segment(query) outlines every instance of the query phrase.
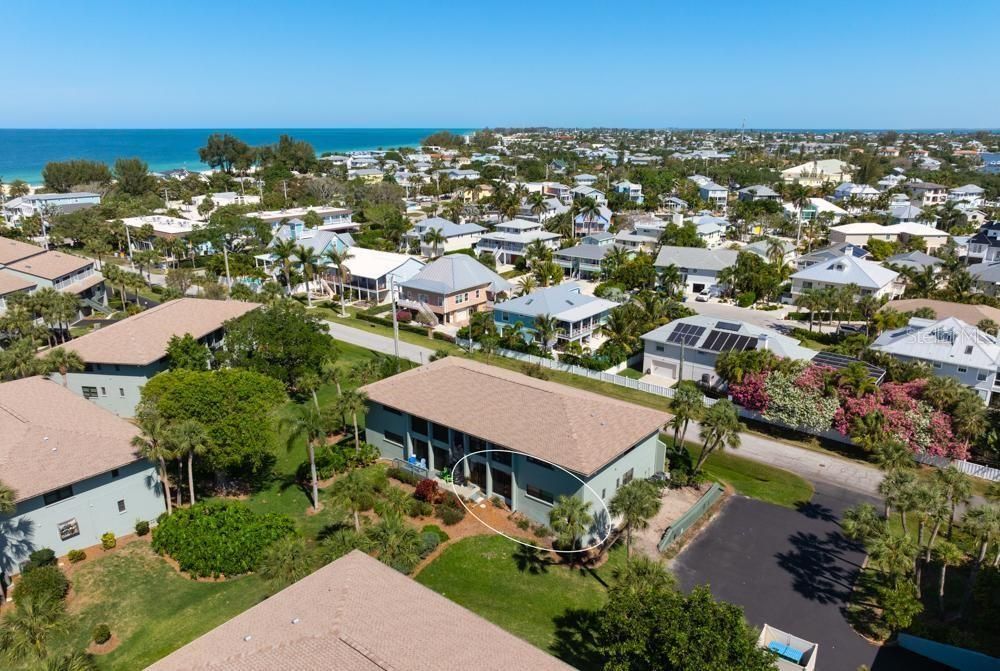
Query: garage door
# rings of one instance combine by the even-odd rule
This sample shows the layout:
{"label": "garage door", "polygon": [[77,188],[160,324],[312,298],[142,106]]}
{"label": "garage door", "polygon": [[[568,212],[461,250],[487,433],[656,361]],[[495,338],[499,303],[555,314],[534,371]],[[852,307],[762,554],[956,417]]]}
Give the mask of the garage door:
{"label": "garage door", "polygon": [[651,370],[651,374],[655,376],[672,379],[676,378],[676,365],[671,363],[667,363],[653,362]]}

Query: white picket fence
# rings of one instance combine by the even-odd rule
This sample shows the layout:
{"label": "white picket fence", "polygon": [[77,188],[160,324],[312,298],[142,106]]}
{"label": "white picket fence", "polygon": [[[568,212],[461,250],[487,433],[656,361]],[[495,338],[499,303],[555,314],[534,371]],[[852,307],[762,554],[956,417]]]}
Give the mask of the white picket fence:
{"label": "white picket fence", "polygon": [[994,482],[1000,482],[1000,469],[995,468],[981,464],[960,460],[953,460],[946,457],[927,455],[916,455],[915,459],[921,463],[942,468],[946,467],[950,465],[954,466],[959,470],[971,476]]}

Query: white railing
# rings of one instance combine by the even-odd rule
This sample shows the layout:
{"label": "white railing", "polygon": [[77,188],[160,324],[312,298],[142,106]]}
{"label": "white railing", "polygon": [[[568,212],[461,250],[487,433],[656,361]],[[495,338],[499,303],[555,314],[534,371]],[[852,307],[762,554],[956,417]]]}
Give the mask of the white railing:
{"label": "white railing", "polygon": [[924,454],[915,456],[916,460],[921,463],[942,468],[952,465],[962,472],[975,477],[994,482],[1000,482],[1000,469],[984,465],[957,459],[953,460],[945,457]]}

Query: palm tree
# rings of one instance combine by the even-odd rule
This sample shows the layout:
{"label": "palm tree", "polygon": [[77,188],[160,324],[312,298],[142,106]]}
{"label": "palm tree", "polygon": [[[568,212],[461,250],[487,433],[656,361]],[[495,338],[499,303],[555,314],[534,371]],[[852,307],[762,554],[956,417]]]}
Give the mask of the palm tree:
{"label": "palm tree", "polygon": [[291,278],[291,273],[294,259],[296,252],[296,242],[292,239],[287,240],[279,240],[272,245],[271,253],[280,264],[285,278],[287,292],[290,296],[292,291]]}
{"label": "palm tree", "polygon": [[978,550],[974,558],[973,567],[969,574],[967,585],[960,612],[964,614],[972,595],[978,575],[986,559],[987,551],[1000,537],[1000,506],[993,504],[987,504],[968,511],[963,521],[966,529],[978,545]]}
{"label": "palm tree", "polygon": [[325,439],[328,434],[329,423],[321,411],[317,403],[307,404],[296,406],[296,411],[289,421],[290,436],[288,445],[291,447],[295,439],[301,436],[305,439],[309,458],[310,470],[311,500],[314,510],[319,510],[319,497],[315,450],[316,445]]}
{"label": "palm tree", "polygon": [[952,424],[957,436],[962,439],[967,450],[971,441],[980,437],[986,432],[988,425],[986,408],[979,396],[974,393],[966,392],[961,398],[951,409]]}
{"label": "palm tree", "polygon": [[68,373],[84,371],[85,365],[83,361],[77,352],[60,347],[52,350],[45,356],[45,362],[47,369],[51,372],[57,372],[61,375],[64,388],[68,388]]}
{"label": "palm tree", "polygon": [[576,549],[579,541],[591,524],[590,503],[577,496],[560,495],[557,499],[549,514],[550,526],[557,535],[562,548]]}
{"label": "palm tree", "polygon": [[546,314],[534,317],[532,329],[545,352],[550,351],[550,346],[556,338],[559,331],[558,321],[550,315]]}
{"label": "palm tree", "polygon": [[45,661],[44,671],[99,671],[96,663],[92,655],[83,651],[69,652],[61,656],[48,659]]}
{"label": "palm tree", "polygon": [[669,424],[674,430],[673,442],[675,449],[682,449],[690,421],[699,419],[704,411],[704,398],[694,381],[686,380],[678,384],[669,409],[674,414]]}
{"label": "palm tree", "polygon": [[611,514],[622,519],[626,534],[626,547],[627,557],[631,557],[632,535],[633,530],[641,530],[649,527],[649,519],[655,516],[660,510],[662,502],[657,486],[647,480],[633,480],[620,488],[616,493],[609,506],[609,510]]}
{"label": "palm tree", "polygon": [[538,285],[537,281],[533,275],[529,274],[522,276],[518,281],[518,285],[517,296],[523,296],[529,294],[536,289]]}
{"label": "palm tree", "polygon": [[639,314],[641,310],[633,304],[625,304],[612,310],[608,316],[607,320],[600,328],[600,333],[607,338],[608,342],[619,347],[626,352],[631,352],[636,350],[642,333]]}
{"label": "palm tree", "polygon": [[717,449],[728,447],[737,449],[741,443],[740,433],[743,427],[735,406],[729,400],[723,399],[718,401],[707,410],[701,424],[701,435],[703,442],[703,446],[694,470],[695,474],[699,472],[708,456]]}
{"label": "palm tree", "polygon": [[0,379],[13,380],[40,374],[46,370],[43,360],[37,358],[35,343],[32,338],[27,337],[17,340],[5,350],[0,350]]}
{"label": "palm tree", "polygon": [[[883,432],[882,438],[877,441],[871,450],[875,461],[879,468],[886,472],[913,467],[916,465],[911,449],[907,444],[895,437],[885,437]],[[860,418],[858,423],[863,425],[870,417],[881,418],[881,413],[875,412]]]}
{"label": "palm tree", "polygon": [[583,198],[579,203],[577,210],[577,215],[583,219],[586,223],[586,234],[590,235],[592,231],[592,224],[601,214],[601,207],[591,198]]}
{"label": "palm tree", "polygon": [[404,522],[402,517],[398,515],[389,515],[367,529],[365,535],[368,542],[367,548],[380,562],[407,574],[421,560],[422,543],[420,535],[416,529]]}
{"label": "palm tree", "polygon": [[364,471],[356,469],[349,472],[342,478],[338,480],[332,490],[334,501],[352,513],[356,532],[360,532],[361,528],[360,517],[360,511],[369,509],[373,502],[373,491],[371,483],[365,476]]}
{"label": "palm tree", "polygon": [[866,395],[874,392],[878,389],[878,385],[872,377],[863,363],[855,361],[843,369],[838,379],[838,384],[846,389],[851,391],[856,399],[860,399]]}
{"label": "palm tree", "polygon": [[544,195],[540,192],[533,192],[528,197],[528,203],[530,206],[530,210],[537,218],[540,223],[541,221],[541,216],[546,210]]}
{"label": "palm tree", "polygon": [[777,238],[770,238],[767,243],[766,254],[769,261],[773,266],[778,267],[784,266],[785,260],[785,243]]}
{"label": "palm tree", "polygon": [[660,285],[669,296],[674,296],[682,282],[682,277],[680,272],[676,265],[672,263],[658,270],[658,278]]}
{"label": "palm tree", "polygon": [[423,234],[423,241],[427,244],[431,245],[432,249],[432,257],[438,257],[440,246],[446,243],[447,240],[441,228],[431,228]]}
{"label": "palm tree", "polygon": [[262,555],[257,571],[261,578],[275,586],[281,588],[290,585],[307,576],[311,573],[316,563],[315,554],[311,551],[303,538],[296,535],[291,535],[278,540],[267,547]]}
{"label": "palm tree", "polygon": [[950,508],[947,536],[950,541],[952,537],[957,507],[961,504],[967,503],[972,497],[972,482],[970,477],[952,465],[943,468],[937,469],[934,474],[935,479],[942,490]]}
{"label": "palm tree", "polygon": [[626,590],[631,593],[656,593],[664,589],[674,587],[677,583],[671,571],[660,561],[655,560],[644,555],[640,555],[629,559],[622,565],[615,568],[611,573],[615,581],[613,589],[617,591]]}
{"label": "palm tree", "polygon": [[295,257],[301,269],[306,285],[306,292],[307,302],[311,307],[311,281],[315,275],[319,262],[319,258],[313,249],[304,245],[298,245],[295,250]]}
{"label": "palm tree", "polygon": [[534,240],[525,247],[525,259],[529,266],[533,266],[537,263],[550,260],[552,256],[552,250],[546,246],[541,239]]}
{"label": "palm tree", "polygon": [[18,661],[28,658],[43,660],[48,655],[47,644],[51,638],[65,630],[65,607],[62,600],[49,596],[39,596],[19,600],[16,607],[6,614],[2,621],[3,626],[0,630],[0,647],[11,661]]}
{"label": "palm tree", "polygon": [[809,315],[809,330],[812,331],[813,327],[814,312],[819,308],[820,302],[818,294],[815,289],[806,289],[795,300],[795,305],[808,311]]}
{"label": "palm tree", "polygon": [[189,494],[191,506],[196,502],[193,474],[193,464],[194,456],[204,454],[208,447],[208,436],[204,426],[198,421],[191,419],[187,419],[167,427],[164,438],[172,453],[178,457],[186,459]]}
{"label": "palm tree", "polygon": [[350,416],[353,422],[354,440],[356,452],[360,453],[359,415],[362,416],[367,412],[367,403],[368,397],[365,392],[356,389],[352,390],[346,390],[340,395],[337,406],[342,416]]}
{"label": "palm tree", "polygon": [[163,485],[168,515],[172,514],[172,502],[166,461],[175,457],[165,440],[166,425],[161,415],[152,405],[140,404],[137,410],[135,421],[142,432],[131,439],[131,445],[138,450],[142,456],[158,464],[160,479]]}
{"label": "palm tree", "polygon": [[899,509],[903,531],[908,534],[905,512],[911,509],[911,493],[917,481],[916,475],[910,470],[895,470],[888,473],[878,485],[878,492],[884,499],[885,518],[888,519],[893,509]]}
{"label": "palm tree", "polygon": [[332,247],[324,253],[325,258],[336,268],[340,289],[341,317],[346,317],[345,296],[345,279],[347,272],[346,262],[353,256],[349,248],[339,251],[334,247]]}
{"label": "palm tree", "polygon": [[886,520],[880,516],[873,505],[867,503],[863,503],[848,509],[844,513],[841,525],[847,537],[856,540],[867,542],[873,539],[884,536],[888,533],[888,525]]}
{"label": "palm tree", "polygon": [[17,494],[13,489],[1,482],[0,483],[0,515],[6,515],[14,512],[16,509]]}
{"label": "palm tree", "polygon": [[938,587],[938,606],[941,616],[944,617],[945,613],[945,607],[944,600],[946,580],[946,574],[948,567],[961,565],[965,560],[965,553],[957,546],[949,541],[941,541],[934,550],[934,555],[940,565],[940,569]]}

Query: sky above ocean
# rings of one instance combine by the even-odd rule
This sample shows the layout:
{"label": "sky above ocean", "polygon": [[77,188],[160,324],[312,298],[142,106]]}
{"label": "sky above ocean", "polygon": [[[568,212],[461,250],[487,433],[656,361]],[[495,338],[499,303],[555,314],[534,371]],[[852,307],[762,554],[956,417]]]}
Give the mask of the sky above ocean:
{"label": "sky above ocean", "polygon": [[37,0],[4,5],[0,59],[11,73],[0,107],[0,128],[407,127],[562,126],[667,127],[760,128],[976,128],[998,126],[1000,52],[987,27],[1000,25],[1000,2],[983,0],[943,3],[926,0],[845,0],[836,4],[782,0],[759,3],[730,0],[690,3],[637,0],[626,5],[588,0],[491,3],[382,1],[345,3],[180,0],[164,4],[100,0],[81,3]]}

